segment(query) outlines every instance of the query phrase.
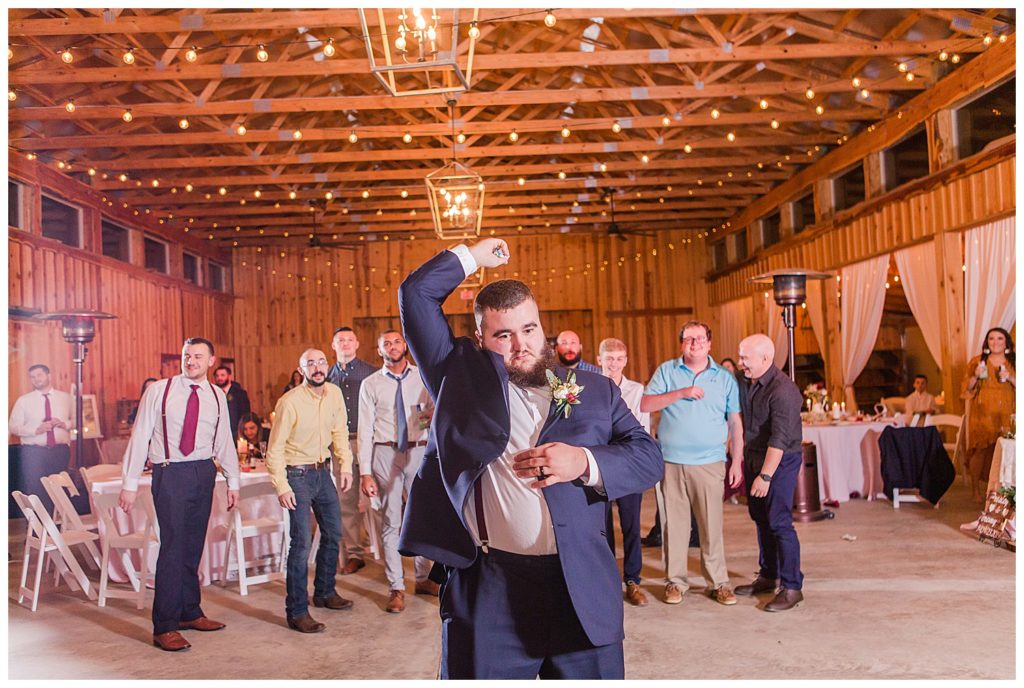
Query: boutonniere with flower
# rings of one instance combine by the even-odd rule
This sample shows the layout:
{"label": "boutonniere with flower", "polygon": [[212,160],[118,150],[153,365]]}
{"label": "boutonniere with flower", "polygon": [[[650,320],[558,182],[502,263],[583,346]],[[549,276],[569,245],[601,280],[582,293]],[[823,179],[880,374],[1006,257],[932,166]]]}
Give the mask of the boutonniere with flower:
{"label": "boutonniere with flower", "polygon": [[572,407],[580,403],[580,395],[585,387],[576,384],[575,372],[571,370],[568,371],[566,380],[559,379],[549,368],[546,372],[547,380],[555,403],[557,413],[562,413],[565,418],[569,417]]}

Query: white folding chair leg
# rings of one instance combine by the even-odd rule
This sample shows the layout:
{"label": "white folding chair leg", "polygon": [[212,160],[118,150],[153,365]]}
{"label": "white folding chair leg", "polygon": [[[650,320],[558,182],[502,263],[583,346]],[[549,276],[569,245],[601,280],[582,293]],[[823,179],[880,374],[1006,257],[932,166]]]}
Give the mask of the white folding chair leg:
{"label": "white folding chair leg", "polygon": [[100,581],[98,591],[98,607],[105,607],[107,592],[109,581],[109,563],[110,547],[106,540],[102,549],[101,570]]}
{"label": "white folding chair leg", "polygon": [[144,609],[147,589],[148,573],[148,564],[149,548],[148,543],[142,550],[140,556],[139,587],[136,605],[139,610]]}
{"label": "white folding chair leg", "polygon": [[231,559],[231,541],[234,530],[234,520],[232,516],[229,520],[227,535],[225,541],[225,557],[220,576],[221,583],[226,586],[228,583],[228,575]]}
{"label": "white folding chair leg", "polygon": [[245,596],[248,594],[247,590],[248,586],[247,575],[247,571],[248,563],[245,557],[244,546],[244,539],[241,535],[241,532],[235,531],[235,542],[239,581],[240,595]]}
{"label": "white folding chair leg", "polygon": [[[73,580],[77,582],[79,586],[89,599],[96,599],[97,595],[90,581],[65,543],[61,542],[57,542],[57,547],[63,559],[63,567],[62,574],[74,590],[75,586],[71,584]],[[61,563],[58,559],[58,567]]]}

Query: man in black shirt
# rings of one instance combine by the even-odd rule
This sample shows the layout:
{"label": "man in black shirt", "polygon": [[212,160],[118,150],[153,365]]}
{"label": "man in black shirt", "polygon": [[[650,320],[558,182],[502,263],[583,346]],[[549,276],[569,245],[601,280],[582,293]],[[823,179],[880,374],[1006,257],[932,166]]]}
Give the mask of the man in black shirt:
{"label": "man in black shirt", "polygon": [[[331,345],[337,356],[337,362],[328,370],[327,380],[341,388],[347,414],[350,445],[354,457],[353,474],[359,476],[357,437],[360,386],[364,379],[380,369],[355,357],[360,343],[351,327],[343,326],[335,329]],[[360,490],[354,489],[339,493],[339,497],[342,520],[342,541],[346,561],[339,573],[346,575],[354,573],[365,566],[362,533],[362,525],[359,508]]]}
{"label": "man in black shirt", "polygon": [[239,383],[233,380],[233,371],[225,365],[220,365],[214,372],[214,382],[226,393],[229,418],[230,432],[232,437],[237,437],[239,420],[251,412],[250,400],[246,392]]}
{"label": "man in black shirt", "polygon": [[792,519],[792,508],[797,476],[802,460],[801,393],[795,384],[774,365],[774,343],[766,335],[756,334],[742,340],[739,346],[739,364],[749,382],[742,384],[740,397],[744,428],[744,471],[748,496],[748,511],[757,528],[760,571],[752,584],[736,587],[735,594],[749,596],[764,592],[774,592],[781,578],[781,589],[763,609],[773,612],[791,609],[803,600],[802,589],[803,575],[800,569],[800,547]]}

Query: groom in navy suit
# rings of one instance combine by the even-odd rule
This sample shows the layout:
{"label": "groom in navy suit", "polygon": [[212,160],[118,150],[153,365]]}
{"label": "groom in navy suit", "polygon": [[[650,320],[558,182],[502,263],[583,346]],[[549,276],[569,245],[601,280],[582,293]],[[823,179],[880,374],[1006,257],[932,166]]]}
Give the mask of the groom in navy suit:
{"label": "groom in navy suit", "polygon": [[404,334],[435,406],[426,455],[410,490],[400,541],[401,554],[430,557],[443,572],[440,608],[442,631],[440,677],[446,679],[623,678],[623,615],[618,567],[606,541],[606,501],[647,490],[663,477],[661,451],[622,401],[617,385],[599,374],[575,371],[575,386],[545,339],[537,304],[527,284],[505,279],[483,287],[475,301],[476,340],[454,337],[441,308],[445,299],[479,267],[493,268],[507,263],[511,251],[503,240],[486,239],[469,248],[462,245],[442,252],[412,273],[401,285],[399,299]]}

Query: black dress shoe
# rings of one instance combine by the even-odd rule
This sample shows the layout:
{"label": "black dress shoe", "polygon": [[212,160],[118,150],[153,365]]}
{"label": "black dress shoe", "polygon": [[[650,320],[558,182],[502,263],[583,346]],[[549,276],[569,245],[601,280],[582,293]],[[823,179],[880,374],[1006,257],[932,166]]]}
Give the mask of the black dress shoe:
{"label": "black dress shoe", "polygon": [[353,601],[344,598],[337,594],[335,594],[330,597],[324,598],[313,597],[313,602],[314,606],[319,608],[324,607],[334,610],[350,610],[353,606]]}
{"label": "black dress shoe", "polygon": [[734,591],[735,595],[746,596],[750,596],[766,592],[774,592],[778,584],[778,580],[769,579],[758,575],[751,584],[737,586]]}
{"label": "black dress shoe", "polygon": [[786,611],[795,607],[804,600],[801,590],[795,590],[782,588],[771,602],[764,607],[765,611],[772,612]]}
{"label": "black dress shoe", "polygon": [[294,618],[287,618],[288,627],[303,633],[317,633],[323,631],[325,627],[324,623],[316,622],[309,614],[303,616]]}
{"label": "black dress shoe", "polygon": [[642,546],[647,547],[662,547],[662,538],[660,534],[652,535],[641,538],[641,542]]}

